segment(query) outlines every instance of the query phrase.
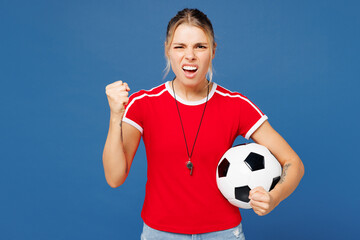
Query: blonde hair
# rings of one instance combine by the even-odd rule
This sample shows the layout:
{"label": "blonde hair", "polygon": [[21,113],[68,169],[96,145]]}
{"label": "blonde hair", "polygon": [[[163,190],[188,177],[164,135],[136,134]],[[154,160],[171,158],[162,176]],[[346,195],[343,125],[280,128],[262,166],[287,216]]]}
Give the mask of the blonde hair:
{"label": "blonde hair", "polygon": [[174,33],[178,26],[182,24],[187,24],[201,28],[205,33],[208,39],[210,47],[211,56],[210,65],[207,74],[210,82],[212,81],[213,71],[212,63],[213,53],[216,46],[212,24],[208,18],[204,13],[197,9],[191,9],[185,8],[177,13],[177,15],[172,18],[169,22],[167,28],[166,38],[165,43],[165,55],[167,62],[166,68],[164,70],[165,73],[163,78],[165,79],[170,70],[171,65],[168,53],[171,43],[173,39]]}

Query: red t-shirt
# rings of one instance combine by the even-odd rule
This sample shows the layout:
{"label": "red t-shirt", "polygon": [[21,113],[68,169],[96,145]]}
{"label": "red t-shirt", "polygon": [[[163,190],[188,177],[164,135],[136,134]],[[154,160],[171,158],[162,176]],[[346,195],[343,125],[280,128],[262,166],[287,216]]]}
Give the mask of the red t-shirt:
{"label": "red t-shirt", "polygon": [[[239,134],[248,139],[251,135],[267,118],[255,105],[244,96],[238,93],[230,91],[214,83],[209,95],[206,109],[196,142],[191,160],[193,164],[193,173],[191,177],[190,172],[186,165],[188,158],[184,137],[171,85],[167,82],[148,91],[142,90],[131,95],[122,121],[129,123],[141,132],[146,150],[148,167],[145,199],[141,215],[147,225],[157,230],[188,234],[195,234],[223,230],[237,226],[241,221],[239,209],[229,203],[219,190],[216,183],[216,167],[223,154],[232,146],[235,139]],[[195,102],[188,102],[176,96],[190,153],[191,151],[203,112],[206,98]]]}

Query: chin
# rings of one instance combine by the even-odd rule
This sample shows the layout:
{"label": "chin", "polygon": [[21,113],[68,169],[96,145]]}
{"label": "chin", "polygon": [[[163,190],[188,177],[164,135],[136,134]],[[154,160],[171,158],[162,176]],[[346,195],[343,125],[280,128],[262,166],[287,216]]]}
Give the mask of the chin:
{"label": "chin", "polygon": [[182,84],[189,86],[196,86],[202,83],[206,80],[206,76],[204,76],[200,78],[199,79],[196,75],[194,78],[188,78],[184,76],[179,77],[181,78],[177,77],[175,78],[182,82]]}

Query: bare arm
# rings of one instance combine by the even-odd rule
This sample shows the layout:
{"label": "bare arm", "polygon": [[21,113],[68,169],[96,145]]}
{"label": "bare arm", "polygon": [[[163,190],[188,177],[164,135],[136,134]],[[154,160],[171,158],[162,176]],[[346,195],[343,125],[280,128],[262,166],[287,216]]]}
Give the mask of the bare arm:
{"label": "bare arm", "polygon": [[103,163],[106,179],[109,185],[114,188],[123,184],[128,175],[130,168],[141,138],[141,133],[134,127],[129,124],[121,122],[124,114],[125,106],[128,101],[128,91],[130,90],[126,83],[119,81],[106,86],[106,92],[110,107],[110,118],[109,129],[103,153]]}
{"label": "bare arm", "polygon": [[255,131],[251,137],[255,142],[268,148],[281,164],[283,168],[281,179],[274,189],[269,193],[260,188],[256,188],[251,191],[250,194],[251,203],[255,212],[259,215],[264,215],[268,213],[295,190],[304,174],[304,167],[302,162],[299,157],[286,141],[272,128],[268,121],[266,121]]}
{"label": "bare arm", "polygon": [[106,179],[108,183],[111,187],[115,188],[123,184],[127,177],[129,173],[130,168],[141,138],[141,134],[135,127],[123,122],[120,126],[121,118],[110,118],[109,130],[103,153],[103,163],[105,174]]}

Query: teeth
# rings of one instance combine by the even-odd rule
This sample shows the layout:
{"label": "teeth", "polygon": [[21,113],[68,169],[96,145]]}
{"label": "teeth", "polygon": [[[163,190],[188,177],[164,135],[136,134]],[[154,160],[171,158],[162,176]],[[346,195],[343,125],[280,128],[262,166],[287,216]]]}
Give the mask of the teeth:
{"label": "teeth", "polygon": [[197,67],[193,66],[184,66],[183,69],[186,70],[197,70]]}

